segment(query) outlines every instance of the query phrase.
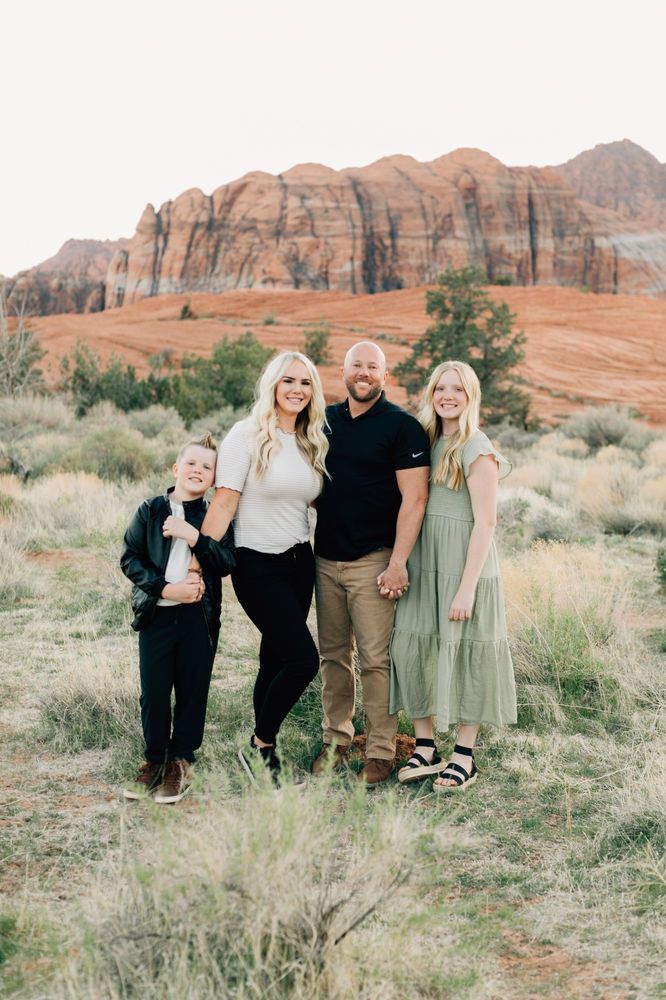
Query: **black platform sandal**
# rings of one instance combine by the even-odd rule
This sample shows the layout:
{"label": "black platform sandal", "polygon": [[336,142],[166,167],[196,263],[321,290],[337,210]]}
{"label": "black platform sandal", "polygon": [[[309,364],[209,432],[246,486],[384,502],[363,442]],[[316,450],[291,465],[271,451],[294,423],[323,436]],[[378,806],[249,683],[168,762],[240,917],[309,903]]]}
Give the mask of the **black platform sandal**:
{"label": "black platform sandal", "polygon": [[[420,780],[434,774],[439,774],[446,766],[437,752],[434,740],[428,739],[417,739],[415,751],[405,766],[398,771],[398,779],[400,783],[409,783]],[[426,747],[433,748],[434,752],[431,761],[418,752],[418,747]]]}
{"label": "black platform sandal", "polygon": [[[471,758],[471,771],[467,771],[459,764],[452,762],[448,763],[433,785],[433,790],[438,793],[456,792],[465,790],[477,780],[478,770],[475,763],[472,749],[456,744],[453,752]],[[441,783],[441,779],[452,779],[455,784],[447,785]]]}

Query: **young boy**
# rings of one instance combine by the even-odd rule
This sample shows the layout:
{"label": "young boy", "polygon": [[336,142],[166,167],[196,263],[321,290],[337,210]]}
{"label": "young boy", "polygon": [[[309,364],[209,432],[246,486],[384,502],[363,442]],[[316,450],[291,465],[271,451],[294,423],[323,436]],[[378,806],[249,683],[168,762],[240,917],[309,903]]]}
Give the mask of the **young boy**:
{"label": "young boy", "polygon": [[[229,574],[236,562],[231,530],[219,542],[198,533],[208,507],[203,495],[214,482],[216,462],[216,444],[211,434],[183,446],[172,469],[176,480],[165,496],[154,497],[141,503],[125,533],[120,564],[125,575],[133,582],[132,605],[135,616],[132,626],[139,634],[139,660],[141,684],[141,719],[146,747],[145,759],[133,784],[123,791],[126,799],[137,799],[153,793],[156,803],[178,802],[190,787],[189,766],[202,742],[209,688],[220,625],[221,599],[221,577]],[[201,569],[195,572],[189,570],[193,552]],[[171,692],[176,693],[172,730]]]}

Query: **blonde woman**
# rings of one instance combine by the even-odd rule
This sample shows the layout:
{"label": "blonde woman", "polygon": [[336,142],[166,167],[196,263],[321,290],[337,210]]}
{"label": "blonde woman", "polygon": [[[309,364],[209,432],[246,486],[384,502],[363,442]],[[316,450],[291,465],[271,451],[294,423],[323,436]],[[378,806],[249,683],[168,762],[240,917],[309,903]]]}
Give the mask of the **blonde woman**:
{"label": "blonde woman", "polygon": [[244,610],[261,633],[258,676],[254,688],[255,729],[248,749],[238,753],[251,778],[250,758],[258,755],[268,765],[276,782],[281,765],[275,747],[282,722],[319,670],[319,656],[306,622],[312,598],[314,581],[314,558],[309,539],[308,506],[320,493],[326,471],[325,403],[319,376],[310,359],[298,352],[282,352],[269,362],[259,381],[256,401],[249,417],[234,425],[218,449],[215,496],[201,530],[204,535],[221,538],[233,517],[238,562],[232,578],[236,594]]}
{"label": "blonde woman", "polygon": [[[416,752],[398,775],[401,784],[437,775],[433,787],[438,793],[466,790],[478,777],[473,751],[480,723],[503,724],[516,722],[516,698],[512,663],[507,641],[502,586],[494,540],[498,480],[510,473],[510,465],[479,428],[480,384],[474,371],[466,362],[450,361],[439,365],[429,378],[419,419],[429,436],[431,447],[431,476],[429,498],[420,535],[409,561],[410,589],[398,604],[390,649],[392,667],[390,712],[404,709],[415,722]],[[433,718],[439,730],[458,725],[454,751],[447,763],[439,757],[433,737]]]}

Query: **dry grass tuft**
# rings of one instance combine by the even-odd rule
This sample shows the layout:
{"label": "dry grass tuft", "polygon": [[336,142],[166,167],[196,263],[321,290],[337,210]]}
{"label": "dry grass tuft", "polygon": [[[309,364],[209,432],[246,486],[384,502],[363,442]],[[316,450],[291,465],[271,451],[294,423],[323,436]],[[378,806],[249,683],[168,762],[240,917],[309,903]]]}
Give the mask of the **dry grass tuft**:
{"label": "dry grass tuft", "polygon": [[538,543],[533,548],[508,562],[504,568],[510,636],[521,700],[521,721],[523,725],[577,727],[588,723],[613,728],[627,721],[639,702],[650,695],[650,678],[625,624],[632,597],[631,581],[620,567],[609,564],[603,550],[553,543]]}
{"label": "dry grass tuft", "polygon": [[[413,917],[426,906],[415,895],[460,838],[442,826],[423,839],[423,818],[391,795],[372,806],[360,788],[349,799],[325,781],[302,792],[290,787],[277,795],[269,789],[230,803],[210,801],[195,811],[153,815],[154,830],[129,845],[121,862],[112,863],[94,895],[86,903],[82,931],[72,950],[74,956],[53,996],[112,998],[139,996],[154,1000],[189,997],[206,1000],[224,996],[282,998],[392,996],[392,969],[409,954],[408,940],[420,937],[420,930],[400,929],[401,949],[397,952],[396,928],[386,924],[386,915],[401,911],[407,897]],[[378,963],[373,949],[364,948],[364,926],[382,920],[382,958]],[[440,951],[430,962],[444,970],[447,957]],[[371,992],[366,988],[368,968],[373,970]],[[451,953],[450,979],[459,964]],[[424,975],[415,968],[415,987]]]}
{"label": "dry grass tuft", "polygon": [[666,506],[663,501],[655,503],[655,497],[661,497],[659,480],[652,477],[647,470],[638,470],[624,460],[591,465],[577,482],[576,495],[582,513],[589,521],[599,526],[605,532],[623,534],[645,531],[661,534],[666,530]]}

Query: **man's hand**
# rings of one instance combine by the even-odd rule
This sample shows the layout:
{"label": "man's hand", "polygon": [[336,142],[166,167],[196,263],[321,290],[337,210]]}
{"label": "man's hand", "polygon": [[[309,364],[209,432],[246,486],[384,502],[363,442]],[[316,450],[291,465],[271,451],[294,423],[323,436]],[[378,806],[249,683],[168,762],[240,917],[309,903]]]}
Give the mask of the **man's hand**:
{"label": "man's hand", "polygon": [[380,595],[390,600],[395,600],[401,597],[406,591],[409,585],[409,581],[406,563],[397,563],[390,561],[388,567],[377,577],[377,583]]}
{"label": "man's hand", "polygon": [[468,620],[472,614],[475,596],[475,592],[474,588],[466,588],[461,586],[454,597],[448,615],[449,620],[458,621]]}
{"label": "man's hand", "polygon": [[170,583],[165,586],[161,594],[161,598],[177,601],[181,603],[196,603],[201,600],[204,590],[203,579],[197,574],[188,574],[186,579],[177,583]]}
{"label": "man's hand", "polygon": [[190,546],[194,546],[199,538],[199,531],[183,519],[172,515],[166,518],[163,527],[163,537],[180,538],[186,540]]}

